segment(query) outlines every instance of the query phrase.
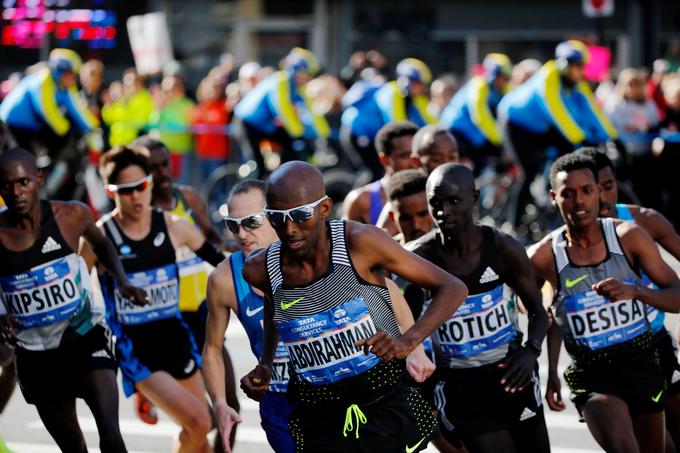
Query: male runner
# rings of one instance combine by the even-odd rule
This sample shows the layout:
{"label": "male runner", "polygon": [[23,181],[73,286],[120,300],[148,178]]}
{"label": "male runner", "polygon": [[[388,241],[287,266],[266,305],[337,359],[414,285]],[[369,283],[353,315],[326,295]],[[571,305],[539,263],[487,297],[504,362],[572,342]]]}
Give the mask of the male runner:
{"label": "male runner", "polygon": [[[572,362],[564,374],[574,402],[598,444],[605,450],[614,452],[643,451],[655,452],[664,451],[664,433],[663,410],[665,402],[665,380],[657,355],[646,313],[646,304],[664,311],[677,312],[680,305],[680,279],[661,258],[655,243],[643,230],[632,223],[607,218],[599,219],[599,201],[598,172],[592,158],[581,153],[572,153],[561,157],[552,165],[550,176],[552,201],[559,209],[566,224],[531,248],[529,254],[539,283],[549,282],[555,293],[552,305],[553,315],[560,329]],[[645,287],[640,276],[644,273],[661,289]],[[555,355],[559,348],[550,348]]]}
{"label": "male runner", "polygon": [[[116,350],[123,376],[123,390],[128,397],[138,390],[169,415],[181,426],[178,452],[200,452],[209,447],[206,436],[212,425],[205,394],[205,386],[200,373],[201,359],[190,330],[182,320],[179,309],[178,269],[175,249],[185,245],[204,260],[216,266],[224,257],[189,221],[151,206],[151,176],[147,149],[117,147],[104,154],[100,163],[100,172],[109,194],[115,201],[115,209],[99,220],[98,227],[114,242],[127,276],[149,292],[150,305],[141,309],[131,305],[120,293],[108,273],[100,273],[101,287],[107,310],[107,318],[116,337]],[[97,263],[85,249],[80,249],[91,266]]]}
{"label": "male runner", "polygon": [[[598,180],[600,191],[599,217],[611,217],[636,223],[656,242],[673,255],[676,259],[680,259],[680,237],[675,231],[671,223],[661,214],[654,210],[635,205],[618,204],[618,186],[611,160],[596,148],[588,147],[576,151],[593,159],[598,171]],[[653,339],[658,348],[660,362],[665,374],[668,388],[666,395],[666,427],[675,445],[680,445],[680,364],[678,364],[676,348],[672,336],[664,326],[665,313],[647,305],[647,315],[653,335]],[[557,364],[549,363],[549,379],[547,384],[546,397],[549,406],[555,410],[561,410],[565,407],[561,402],[561,386],[557,372]],[[645,284],[649,283],[645,275],[641,275]],[[550,358],[556,359],[559,354],[550,354]],[[552,349],[557,343],[549,343]],[[557,336],[560,333],[555,328]]]}
{"label": "male runner", "polygon": [[[229,319],[230,309],[238,316],[249,337],[254,355],[259,359],[262,355],[263,333],[262,327],[264,298],[260,291],[251,287],[243,278],[241,273],[245,257],[252,252],[276,242],[277,236],[264,214],[265,202],[265,184],[257,180],[246,180],[236,185],[232,190],[228,199],[229,215],[225,220],[228,226],[238,238],[242,249],[225,260],[211,273],[208,290],[209,312],[207,331],[208,342],[204,349],[204,371],[208,390],[213,400],[218,417],[220,434],[225,438],[235,424],[242,421],[226,403],[222,376],[224,372],[219,351]],[[286,396],[289,366],[287,348],[279,341],[274,361],[274,376],[267,392],[262,395],[249,395],[260,402],[262,424],[271,446],[278,452],[292,452],[296,448],[288,428],[288,419],[294,406]],[[423,382],[434,370],[434,365],[419,346],[407,359],[407,369],[416,382]],[[405,301],[394,284],[386,280],[395,308],[395,315],[401,329],[405,330],[412,326],[413,320],[408,311]]]}
{"label": "male runner", "polygon": [[81,237],[88,241],[100,261],[116,280],[122,294],[137,306],[147,304],[145,291],[130,286],[113,246],[96,226],[88,208],[80,202],[40,201],[38,191],[45,182],[32,154],[22,149],[15,148],[0,154],[0,194],[8,207],[0,216],[0,287],[4,304],[1,341],[16,344],[15,361],[21,390],[27,402],[35,405],[46,428],[62,451],[87,453],[87,447],[77,419],[75,404],[77,397],[85,399],[97,423],[100,439],[100,449],[104,452],[126,452],[119,428],[116,371],[117,367],[103,308],[94,304],[89,273],[83,261],[75,254]]}
{"label": "male runner", "polygon": [[[262,356],[263,348],[263,298],[261,293],[243,280],[242,271],[245,258],[252,252],[276,242],[277,238],[264,213],[265,199],[265,183],[258,180],[245,180],[236,185],[229,195],[227,202],[229,216],[225,220],[227,226],[237,239],[241,250],[221,262],[210,275],[207,289],[208,313],[206,329],[206,341],[203,350],[204,374],[207,388],[213,402],[220,434],[224,440],[228,439],[241,419],[229,400],[236,389],[225,387],[225,365],[223,357],[224,339],[231,311],[238,317],[248,336],[253,354],[258,358]],[[293,405],[286,397],[288,378],[288,355],[285,346],[279,344],[274,358],[273,379],[260,404],[260,417],[269,443],[277,453],[294,452],[294,443],[288,428],[288,421]]]}
{"label": "male runner", "polygon": [[[543,412],[536,362],[548,322],[525,250],[519,242],[493,228],[475,224],[473,212],[479,197],[472,170],[461,164],[444,164],[433,171],[427,181],[427,197],[431,215],[439,227],[409,245],[409,249],[461,279],[468,287],[470,294],[458,311],[432,334],[436,360],[441,374],[435,392],[435,399],[439,413],[440,427],[445,438],[453,444],[459,437],[470,452],[550,452],[550,447]],[[528,341],[522,346],[523,333],[519,329],[515,294],[520,297],[529,314]]]}
{"label": "male runner", "polygon": [[420,128],[413,138],[412,145],[412,158],[416,167],[421,167],[429,176],[436,167],[445,163],[454,163],[459,161],[459,156],[458,147],[455,139],[451,133],[443,126],[439,125],[427,125]]}
{"label": "male runner", "polygon": [[[224,245],[223,239],[208,219],[206,207],[199,195],[191,186],[173,184],[170,162],[170,152],[163,143],[148,136],[142,136],[134,142],[132,146],[140,146],[149,150],[149,161],[154,183],[152,189],[152,205],[183,218],[197,227],[210,242],[217,245]],[[191,330],[197,345],[198,350],[202,351],[206,333],[207,307],[205,303],[208,273],[212,267],[208,265],[187,247],[182,247],[177,250],[180,284],[179,307],[183,320]],[[225,347],[222,348],[224,363],[226,367],[225,382],[229,391],[229,405],[238,412],[240,408],[237,396],[232,362]],[[157,423],[157,416],[152,405],[139,391],[136,395],[138,415],[145,421]],[[233,436],[231,443],[233,447]]]}
{"label": "male runner", "polygon": [[432,230],[433,223],[429,213],[425,190],[427,177],[421,170],[409,169],[394,173],[388,182],[386,190],[390,204],[389,218],[395,224],[398,232],[398,241],[403,245],[420,237]]}
{"label": "male runner", "polygon": [[408,121],[401,121],[387,124],[380,129],[375,139],[375,147],[378,153],[379,160],[383,167],[385,175],[380,179],[352,191],[346,196],[343,206],[344,213],[343,217],[347,219],[375,225],[377,222],[386,200],[385,187],[391,175],[403,169],[415,168],[410,157],[413,137],[418,130],[416,125]]}
{"label": "male runner", "polygon": [[[332,204],[326,195],[322,175],[315,167],[302,162],[291,162],[281,167],[270,176],[265,211],[280,240],[263,251],[250,256],[244,268],[244,279],[265,293],[265,348],[261,364],[243,380],[243,385],[252,389],[266,389],[271,376],[272,356],[277,336],[274,323],[288,349],[294,374],[289,384],[289,391],[299,404],[290,418],[289,425],[298,451],[419,451],[425,448],[435,426],[429,406],[416,390],[404,383],[404,358],[456,309],[468,293],[459,280],[424,260],[406,251],[388,235],[375,227],[358,223],[327,220]],[[384,277],[385,270],[433,291],[435,297],[428,311],[404,334],[400,335]]]}

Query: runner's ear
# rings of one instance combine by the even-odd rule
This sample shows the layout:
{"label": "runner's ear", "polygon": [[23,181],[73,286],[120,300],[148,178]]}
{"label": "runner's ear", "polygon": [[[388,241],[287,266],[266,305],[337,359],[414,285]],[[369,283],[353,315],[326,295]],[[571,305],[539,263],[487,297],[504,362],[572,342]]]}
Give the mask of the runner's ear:
{"label": "runner's ear", "polygon": [[333,200],[329,197],[324,200],[324,201],[320,203],[319,207],[320,215],[321,219],[325,219],[328,218],[332,210],[333,204]]}

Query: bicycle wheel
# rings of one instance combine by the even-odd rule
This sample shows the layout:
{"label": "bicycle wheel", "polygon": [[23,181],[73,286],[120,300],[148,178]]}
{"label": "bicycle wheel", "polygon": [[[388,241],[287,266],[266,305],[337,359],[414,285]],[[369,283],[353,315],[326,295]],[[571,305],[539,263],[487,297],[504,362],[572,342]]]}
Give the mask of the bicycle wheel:
{"label": "bicycle wheel", "polygon": [[254,161],[249,161],[243,164],[230,163],[220,166],[212,172],[202,186],[200,193],[207,207],[209,216],[214,225],[222,222],[224,207],[226,202],[226,198],[232,188],[239,182],[246,179],[253,179],[255,176],[256,165]]}

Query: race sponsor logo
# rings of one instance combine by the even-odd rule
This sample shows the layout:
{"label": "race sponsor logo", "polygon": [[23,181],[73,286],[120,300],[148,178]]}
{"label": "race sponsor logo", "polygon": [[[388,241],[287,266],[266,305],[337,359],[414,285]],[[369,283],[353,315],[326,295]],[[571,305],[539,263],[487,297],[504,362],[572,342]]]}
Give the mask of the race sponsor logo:
{"label": "race sponsor logo", "polygon": [[61,249],[61,245],[50,236],[49,236],[43,245],[41,251],[41,253],[45,254],[48,253]]}
{"label": "race sponsor logo", "polygon": [[177,269],[176,265],[172,264],[166,266],[141,272],[127,274],[130,284],[144,289],[148,295],[149,303],[143,306],[136,305],[120,295],[117,288],[114,293],[117,318],[120,323],[127,325],[141,324],[175,316],[178,312],[179,292]]}
{"label": "race sponsor logo", "polygon": [[484,272],[480,278],[479,283],[483,284],[491,282],[499,279],[499,277],[496,273],[491,267],[487,267]]}
{"label": "race sponsor logo", "polygon": [[275,392],[286,392],[288,383],[290,377],[289,360],[287,348],[283,342],[279,342],[274,356],[272,372],[272,377],[269,386],[269,390]]}
{"label": "race sponsor logo", "polygon": [[356,341],[369,338],[378,332],[362,298],[357,298],[324,312],[302,317],[286,322],[278,324],[278,329],[288,349],[290,364],[301,378],[313,384],[329,384],[345,378],[361,374],[379,363],[380,359],[371,353],[365,355],[362,348],[355,347]]}
{"label": "race sponsor logo", "polygon": [[[601,296],[595,290],[569,295],[564,300],[564,304],[568,326],[570,332],[577,344],[592,350],[596,350],[628,341],[647,331],[648,327],[643,304],[636,300],[631,299],[614,302]],[[627,279],[626,283],[634,283],[634,279]]]}
{"label": "race sponsor logo", "polygon": [[442,352],[448,358],[463,359],[483,352],[496,349],[507,344],[515,334],[512,317],[508,307],[508,302],[504,296],[504,285],[499,285],[491,291],[480,294],[469,296],[452,317],[435,331],[434,337]]}
{"label": "race sponsor logo", "polygon": [[[78,259],[74,253],[33,268],[28,272],[0,278],[0,285],[3,301],[9,314],[17,321],[20,328],[27,328],[38,327],[56,323],[72,316],[80,307],[82,303],[79,266]],[[74,273],[71,268],[76,269]]]}
{"label": "race sponsor logo", "polygon": [[159,232],[155,237],[153,241],[154,246],[156,247],[160,247],[163,243],[165,239],[165,233],[163,232]]}

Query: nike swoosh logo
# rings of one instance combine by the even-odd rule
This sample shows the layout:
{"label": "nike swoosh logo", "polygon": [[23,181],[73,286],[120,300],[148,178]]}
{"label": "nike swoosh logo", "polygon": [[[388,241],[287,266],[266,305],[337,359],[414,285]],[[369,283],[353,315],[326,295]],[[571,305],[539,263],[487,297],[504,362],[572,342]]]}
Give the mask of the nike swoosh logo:
{"label": "nike swoosh logo", "polygon": [[263,306],[260,306],[259,308],[252,310],[251,311],[250,307],[246,307],[246,313],[247,317],[252,317],[256,315],[258,313],[263,310]]}
{"label": "nike swoosh logo", "polygon": [[585,274],[573,280],[571,280],[568,278],[566,279],[565,284],[567,288],[567,289],[571,288],[586,278],[589,275]]}
{"label": "nike swoosh logo", "polygon": [[411,453],[415,451],[422,443],[427,437],[428,436],[424,436],[419,442],[412,447],[410,447],[406,446],[406,450],[405,448],[406,453]]}
{"label": "nike swoosh logo", "polygon": [[655,403],[658,403],[660,398],[662,395],[664,391],[663,388],[656,396],[651,398]]}
{"label": "nike swoosh logo", "polygon": [[305,297],[301,297],[291,302],[287,303],[284,301],[282,301],[280,305],[282,310],[286,310],[290,308],[294,305],[303,300],[304,298]]}

